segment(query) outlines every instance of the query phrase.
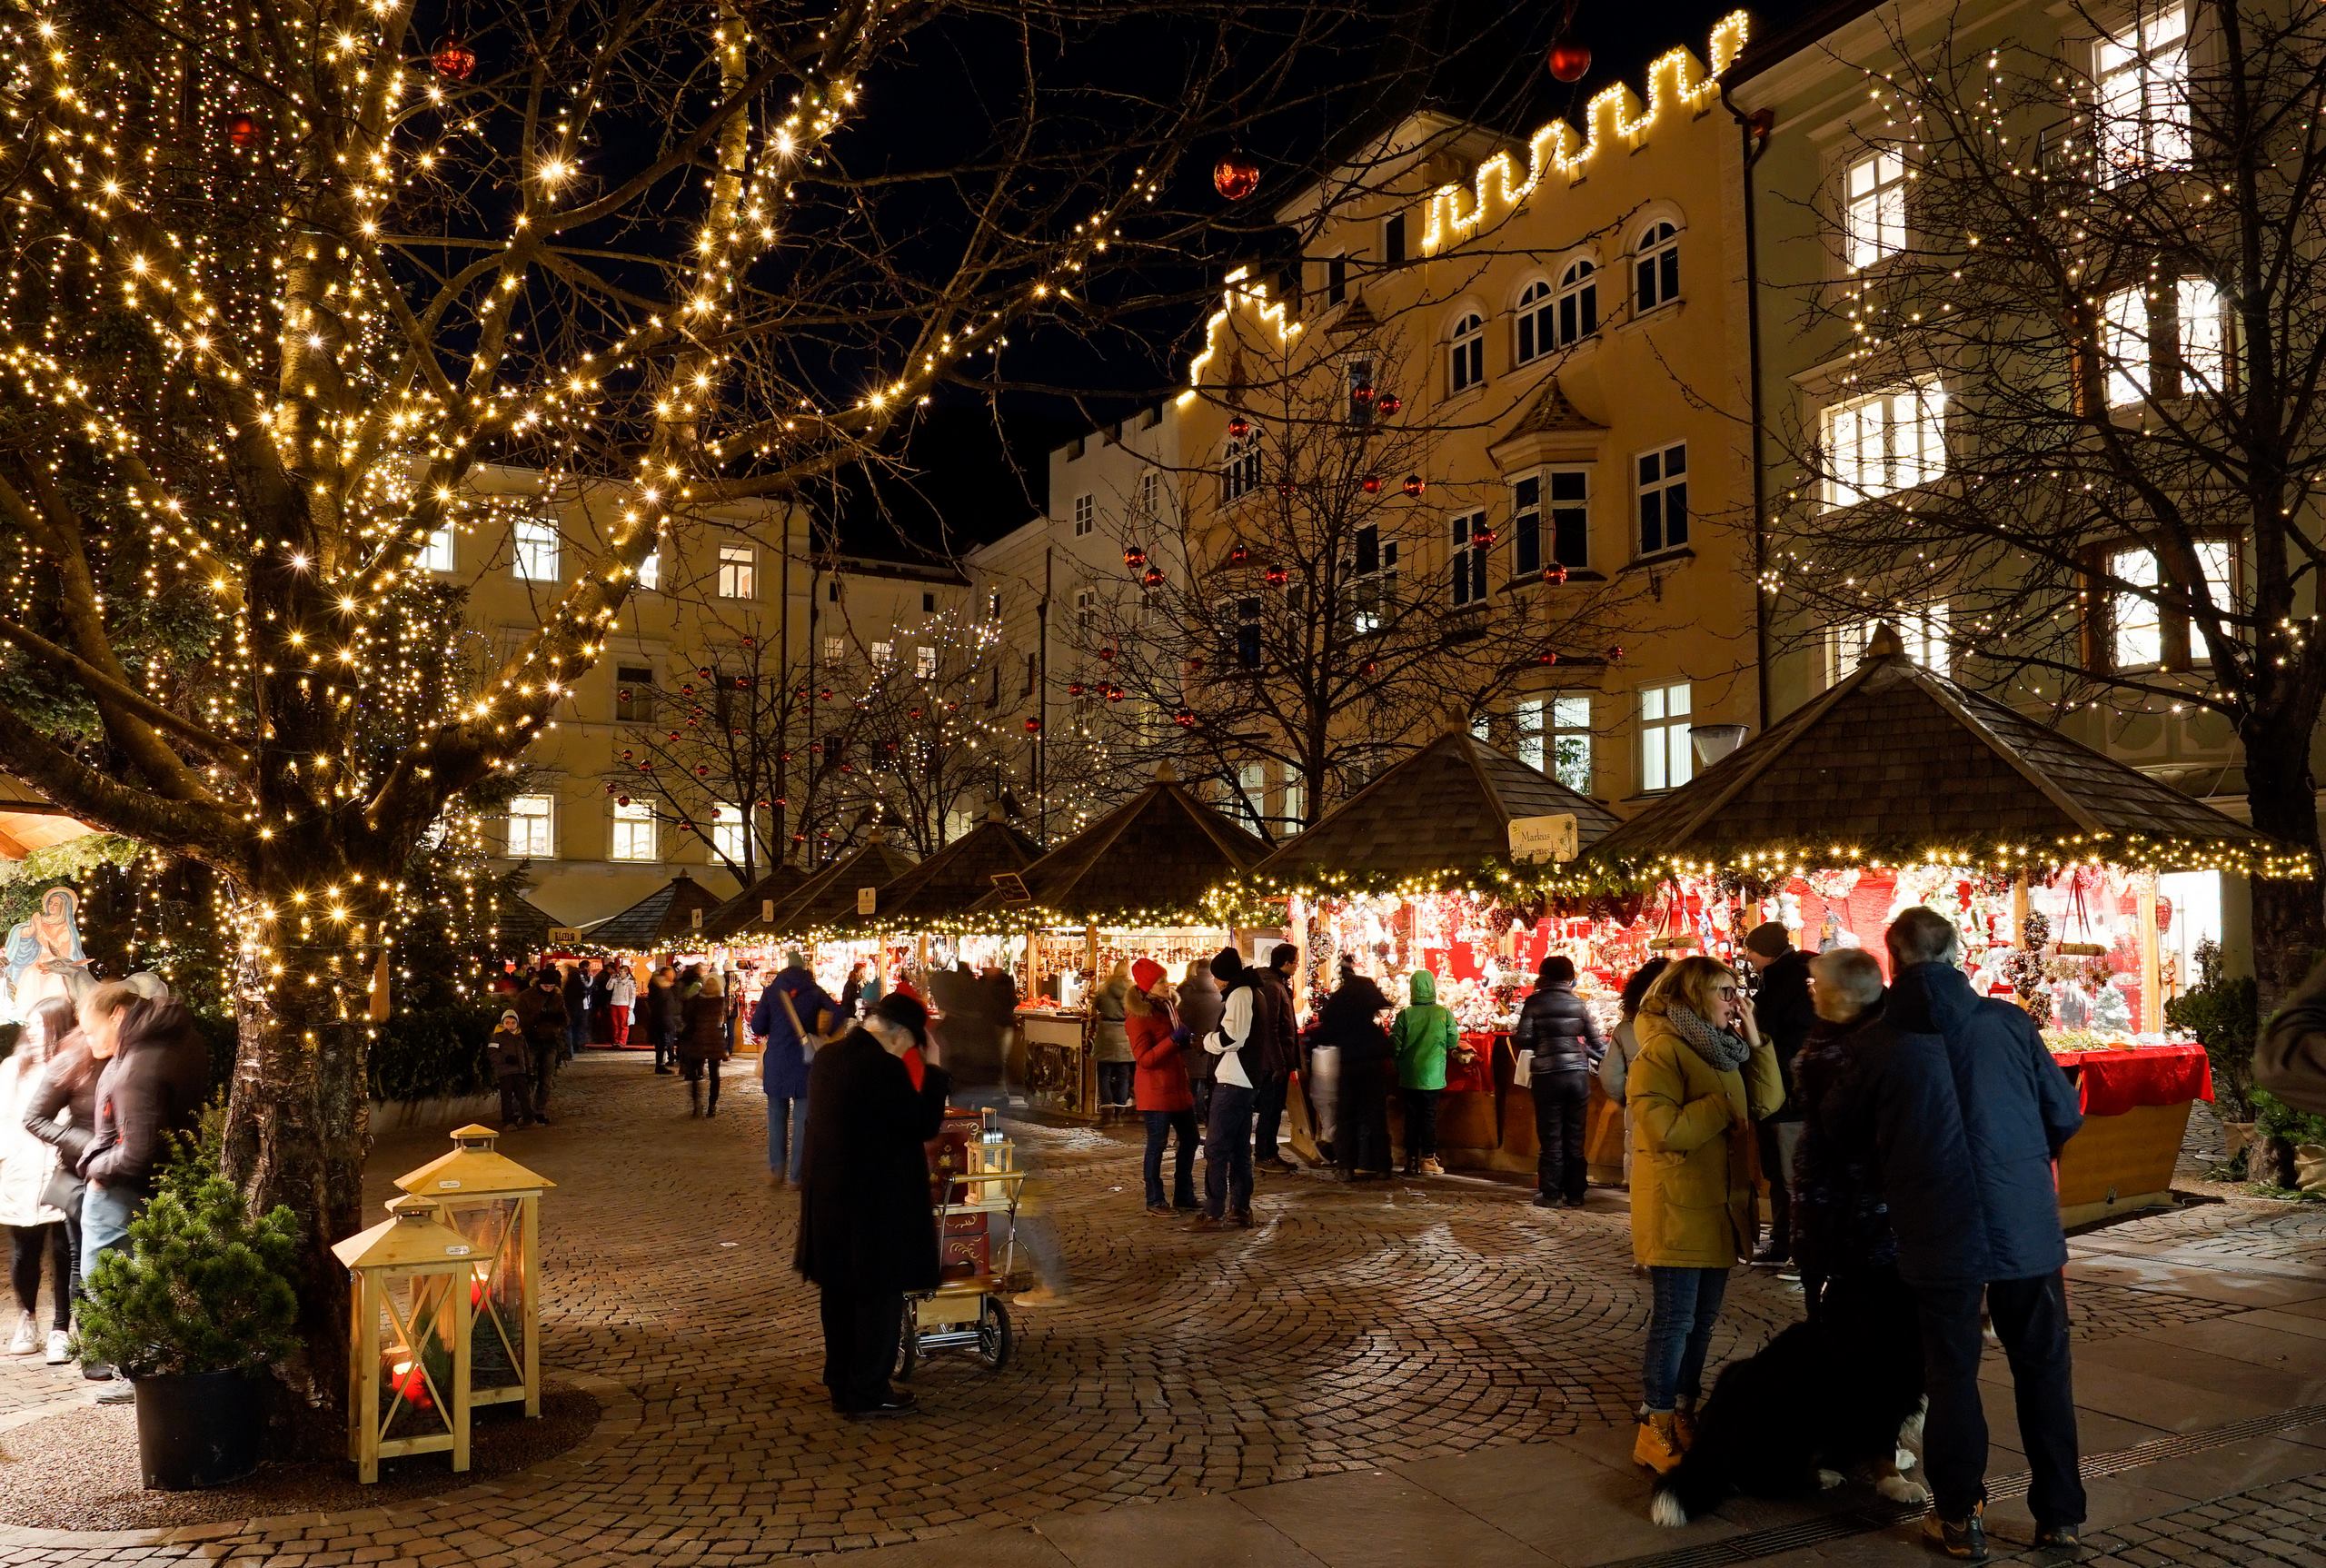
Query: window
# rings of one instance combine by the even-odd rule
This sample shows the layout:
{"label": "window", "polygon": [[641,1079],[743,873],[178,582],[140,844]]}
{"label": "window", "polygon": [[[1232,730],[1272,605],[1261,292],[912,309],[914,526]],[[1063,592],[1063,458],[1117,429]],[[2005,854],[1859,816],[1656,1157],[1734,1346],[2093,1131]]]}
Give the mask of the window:
{"label": "window", "polygon": [[1399,545],[1395,539],[1383,539],[1378,525],[1367,524],[1359,528],[1356,532],[1354,571],[1355,578],[1353,630],[1360,634],[1379,630],[1387,623],[1387,612],[1395,595]]}
{"label": "window", "polygon": [[1590,697],[1586,695],[1530,699],[1517,703],[1512,711],[1519,759],[1530,766],[1551,774],[1560,783],[1581,793],[1589,793],[1593,786]]}
{"label": "window", "polygon": [[2168,296],[2152,303],[2144,288],[2127,289],[2109,296],[2103,304],[2102,328],[2108,406],[2117,409],[2143,401],[2154,388],[2159,396],[2212,394],[2226,390],[2230,367],[2228,357],[2229,325],[2222,296],[2210,278],[2181,277]]}
{"label": "window", "polygon": [[871,643],[870,650],[870,660],[876,670],[885,670],[891,663],[893,656],[893,642],[881,640]]}
{"label": "window", "polygon": [[[1523,476],[1513,481],[1514,573],[1531,577],[1551,564],[1576,571],[1588,566],[1588,468],[1563,468]],[[1547,488],[1548,511],[1546,519],[1544,505]]]}
{"label": "window", "polygon": [[1641,232],[1635,248],[1635,312],[1641,314],[1676,302],[1679,297],[1679,260],[1676,227],[1668,221],[1657,221]]}
{"label": "window", "polygon": [[1457,394],[1478,386],[1483,379],[1484,320],[1477,313],[1467,313],[1458,319],[1454,327],[1448,347],[1448,386],[1450,393]]}
{"label": "window", "polygon": [[652,720],[654,675],[651,667],[618,666],[615,671],[616,683],[614,718],[617,722],[647,723]]}
{"label": "window", "polygon": [[1151,470],[1140,472],[1138,485],[1138,508],[1141,518],[1151,522],[1160,517],[1160,474]]}
{"label": "window", "polygon": [[1487,531],[1485,511],[1478,511],[1455,516],[1449,522],[1450,539],[1449,555],[1452,603],[1457,608],[1484,603],[1487,596],[1486,568],[1492,536]]}
{"label": "window", "polygon": [[717,593],[722,599],[749,600],[756,598],[756,551],[751,546],[721,546],[718,554]]}
{"label": "window", "polygon": [[1946,471],[1943,428],[1944,392],[1933,377],[1906,387],[1829,406],[1821,412],[1821,430],[1828,471],[1824,482],[1825,505],[1835,508],[1929,482]]}
{"label": "window", "polygon": [[1306,825],[1307,793],[1305,779],[1287,771],[1283,784],[1282,818],[1286,824],[1296,830]]}
{"label": "window", "polygon": [[[1025,656],[1021,696],[1032,696],[1036,687],[1038,669],[1038,653],[1029,651]],[[999,684],[997,669],[997,690]]]}
{"label": "window", "polygon": [[841,582],[836,576],[827,583],[827,602],[839,603],[841,597]]}
{"label": "window", "polygon": [[1245,670],[1256,670],[1260,666],[1262,649],[1261,624],[1261,600],[1256,596],[1238,599],[1236,604],[1235,652],[1238,664]]}
{"label": "window", "polygon": [[1638,554],[1645,556],[1685,546],[1688,537],[1686,461],[1685,442],[1641,455],[1637,460]]}
{"label": "window", "polygon": [[1852,162],[1845,170],[1846,194],[1845,221],[1847,262],[1853,268],[1864,268],[1903,250],[1905,243],[1905,174],[1903,155],[1895,151],[1878,151]]}
{"label": "window", "polygon": [[512,798],[509,803],[506,833],[506,850],[509,857],[516,858],[544,859],[555,857],[555,799],[551,795],[523,795]]}
{"label": "window", "polygon": [[1074,601],[1077,630],[1086,641],[1095,629],[1096,621],[1097,598],[1095,590],[1085,589],[1077,590]]}
{"label": "window", "polygon": [[824,660],[827,665],[837,666],[844,661],[846,651],[844,638],[828,635],[824,640]]}
{"label": "window", "polygon": [[661,547],[659,543],[641,562],[636,574],[637,586],[642,590],[651,591],[659,590],[661,567]]}
{"label": "window", "polygon": [[1836,683],[1854,671],[1878,626],[1886,621],[1898,635],[1908,657],[1916,664],[1945,676],[1952,673],[1951,648],[1948,640],[1949,606],[1942,600],[1913,610],[1901,610],[1837,627],[1834,634],[1829,684]]}
{"label": "window", "polygon": [[613,807],[609,859],[626,861],[650,861],[657,858],[657,823],[652,807],[645,801],[634,800],[625,803],[618,799]]}
{"label": "window", "polygon": [[1402,265],[1407,260],[1407,214],[1400,213],[1388,217],[1383,224],[1383,251],[1385,264],[1391,266]]}
{"label": "window", "polygon": [[1261,458],[1257,431],[1241,437],[1231,436],[1226,441],[1220,473],[1221,500],[1223,504],[1232,503],[1256,491],[1260,487]]}
{"label": "window", "polygon": [[1539,282],[1530,284],[1519,302],[1517,359],[1523,363],[1558,348],[1569,347],[1594,334],[1597,327],[1597,289],[1595,263],[1586,258],[1577,258],[1563,271],[1556,294],[1547,283]]}
{"label": "window", "polygon": [[1650,792],[1675,788],[1687,782],[1693,774],[1693,752],[1690,736],[1691,690],[1686,682],[1644,688],[1641,692],[1642,789]]}
{"label": "window", "polygon": [[1327,305],[1331,306],[1343,303],[1347,297],[1347,258],[1344,255],[1336,255],[1327,259],[1325,265],[1325,293]]}
{"label": "window", "polygon": [[2095,116],[2101,179],[2112,184],[2145,169],[2187,166],[2192,154],[2189,102],[2188,14],[2181,0],[2165,5],[2142,4],[2125,32],[2100,40],[2094,54]]}
{"label": "window", "polygon": [[739,862],[745,858],[750,826],[741,807],[727,804],[714,804],[712,810],[712,847],[716,854],[726,860]]}
{"label": "window", "polygon": [[938,650],[932,645],[918,645],[915,650],[916,658],[915,670],[917,679],[923,680],[934,680],[938,671]]}
{"label": "window", "polygon": [[1095,499],[1090,493],[1075,496],[1072,504],[1072,537],[1080,538],[1090,535],[1095,530]]}
{"label": "window", "polygon": [[1235,791],[1230,803],[1231,812],[1255,829],[1260,828],[1265,800],[1266,775],[1264,764],[1257,762],[1247,762],[1240,765],[1237,772]]}
{"label": "window", "polygon": [[1348,392],[1347,422],[1354,427],[1365,428],[1373,422],[1377,392],[1373,380],[1373,364],[1370,357],[1352,357],[1345,362],[1345,379]]}
{"label": "window", "polygon": [[931,592],[923,592],[921,608],[924,614],[934,613],[937,608],[935,593]]}
{"label": "window", "polygon": [[1555,332],[1556,302],[1550,283],[1539,279],[1529,283],[1520,296],[1516,307],[1514,363],[1526,364],[1556,347]]}
{"label": "window", "polygon": [[[2147,550],[2129,549],[2110,552],[2105,562],[2109,576],[2124,586],[2112,589],[2109,600],[2109,650],[2113,668],[2122,670],[2163,666],[2176,668],[2209,661],[2210,653],[2199,634],[2193,632],[2187,612],[2163,602],[2183,597],[2179,584],[2162,582],[2157,558]],[[2236,610],[2236,546],[2229,540],[2196,541],[2195,550],[2202,576],[2204,597],[2220,612]]]}
{"label": "window", "polygon": [[1470,734],[1480,742],[1490,742],[1492,736],[1492,722],[1490,715],[1482,711],[1472,715],[1469,723]]}
{"label": "window", "polygon": [[455,530],[452,524],[447,524],[430,533],[417,562],[421,571],[440,573],[450,573],[455,570]]}
{"label": "window", "polygon": [[560,574],[560,541],[555,524],[544,519],[523,519],[514,524],[512,573],[520,581],[555,582]]}

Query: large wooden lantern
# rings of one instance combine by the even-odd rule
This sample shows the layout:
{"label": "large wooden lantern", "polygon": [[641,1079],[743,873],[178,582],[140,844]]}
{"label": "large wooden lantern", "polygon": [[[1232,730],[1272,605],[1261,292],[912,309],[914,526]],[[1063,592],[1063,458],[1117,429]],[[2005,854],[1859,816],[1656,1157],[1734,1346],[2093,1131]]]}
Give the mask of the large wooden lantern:
{"label": "large wooden lantern", "polygon": [[462,1234],[473,1248],[469,1290],[472,1355],[472,1404],[523,1403],[527,1416],[540,1415],[538,1218],[540,1196],[556,1185],[496,1151],[496,1129],[472,1124],[452,1132],[453,1149],[396,1180],[403,1191],[437,1202],[445,1223]]}
{"label": "large wooden lantern", "polygon": [[334,1245],[333,1253],[353,1275],[349,1385],[349,1454],[363,1484],[377,1482],[381,1458],[449,1451],[453,1472],[466,1472],[470,1464],[470,1312],[466,1299],[476,1249],[465,1236],[444,1223],[434,1199],[406,1195],[387,1204],[391,1218]]}

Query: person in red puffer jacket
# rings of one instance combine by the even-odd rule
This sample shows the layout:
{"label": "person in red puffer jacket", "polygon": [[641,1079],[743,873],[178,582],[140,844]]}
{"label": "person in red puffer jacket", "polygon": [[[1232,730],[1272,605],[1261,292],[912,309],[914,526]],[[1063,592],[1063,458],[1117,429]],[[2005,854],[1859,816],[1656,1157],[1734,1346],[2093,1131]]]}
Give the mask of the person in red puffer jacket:
{"label": "person in red puffer jacket", "polygon": [[[1126,997],[1126,1027],[1135,1060],[1134,1105],[1143,1114],[1147,1133],[1143,1176],[1148,1213],[1165,1217],[1198,1207],[1193,1183],[1193,1165],[1197,1134],[1192,1087],[1175,1034],[1176,1022],[1166,986],[1167,971],[1151,958],[1141,958],[1131,967],[1132,985]],[[1166,1203],[1161,1173],[1166,1146],[1176,1131],[1178,1145],[1172,1202]]]}

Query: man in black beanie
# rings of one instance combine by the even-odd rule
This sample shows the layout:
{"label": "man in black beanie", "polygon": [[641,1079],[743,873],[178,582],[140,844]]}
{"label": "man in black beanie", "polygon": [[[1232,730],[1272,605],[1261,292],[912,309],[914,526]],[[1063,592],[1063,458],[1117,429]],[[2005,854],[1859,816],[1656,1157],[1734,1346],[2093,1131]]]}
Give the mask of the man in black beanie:
{"label": "man in black beanie", "polygon": [[853,1416],[894,1414],[911,1409],[913,1397],[890,1383],[900,1340],[905,1293],[935,1289],[939,1267],[925,1144],[939,1130],[950,1082],[932,1063],[916,1090],[904,1058],[909,1051],[928,1052],[927,1009],[911,995],[890,993],[840,1040],[818,1051],[810,1072],[800,1226],[793,1265],[820,1288],[826,1353],[823,1377],[835,1410]]}

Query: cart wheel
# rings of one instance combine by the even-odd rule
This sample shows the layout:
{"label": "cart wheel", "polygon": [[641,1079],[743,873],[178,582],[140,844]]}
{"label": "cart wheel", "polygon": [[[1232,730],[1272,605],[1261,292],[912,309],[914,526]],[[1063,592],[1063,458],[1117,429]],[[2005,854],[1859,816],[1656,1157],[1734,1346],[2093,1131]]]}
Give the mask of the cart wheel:
{"label": "cart wheel", "polygon": [[917,1313],[915,1304],[909,1298],[906,1303],[899,1345],[894,1376],[899,1381],[910,1381],[915,1370],[919,1357]]}
{"label": "cart wheel", "polygon": [[977,1355],[989,1371],[1000,1371],[1007,1363],[1013,1343],[1011,1326],[1006,1305],[997,1295],[983,1297],[978,1330]]}

